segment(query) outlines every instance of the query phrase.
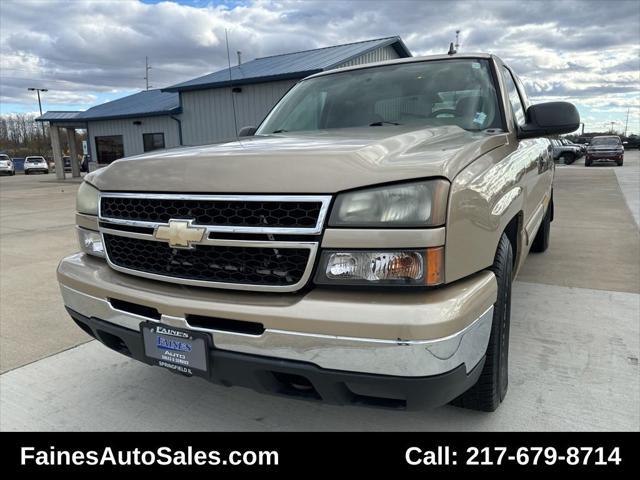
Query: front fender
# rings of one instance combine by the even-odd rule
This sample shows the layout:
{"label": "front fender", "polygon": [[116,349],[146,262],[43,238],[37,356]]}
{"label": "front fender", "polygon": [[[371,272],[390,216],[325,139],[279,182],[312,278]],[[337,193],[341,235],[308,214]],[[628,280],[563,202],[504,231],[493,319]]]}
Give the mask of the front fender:
{"label": "front fender", "polygon": [[491,266],[500,237],[511,220],[522,212],[526,212],[527,184],[526,178],[528,174],[536,174],[533,169],[538,167],[532,160],[532,148],[538,149],[536,145],[518,148],[517,143],[510,143],[490,152],[470,165],[455,178],[451,185],[446,233],[445,260],[445,281],[449,283]]}

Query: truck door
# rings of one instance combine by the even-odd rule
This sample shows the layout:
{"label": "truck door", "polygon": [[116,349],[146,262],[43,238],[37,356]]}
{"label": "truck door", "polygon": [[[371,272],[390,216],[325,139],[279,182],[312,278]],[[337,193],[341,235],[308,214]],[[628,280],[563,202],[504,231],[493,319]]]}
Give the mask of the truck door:
{"label": "truck door", "polygon": [[[529,246],[543,218],[550,199],[554,166],[549,141],[545,139],[520,139],[517,150],[519,158],[523,159],[522,165],[523,169],[522,185],[525,190],[524,224],[527,235],[527,242]],[[502,72],[513,114],[515,123],[520,127],[526,123],[526,110],[530,105],[522,87],[518,88],[519,81],[507,67],[503,66]]]}

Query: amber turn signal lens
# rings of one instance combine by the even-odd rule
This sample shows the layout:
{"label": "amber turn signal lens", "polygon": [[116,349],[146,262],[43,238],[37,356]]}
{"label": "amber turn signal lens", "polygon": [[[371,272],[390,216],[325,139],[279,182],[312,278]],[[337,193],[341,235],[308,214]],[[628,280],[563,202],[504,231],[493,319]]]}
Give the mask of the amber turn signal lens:
{"label": "amber turn signal lens", "polygon": [[427,285],[438,285],[444,282],[444,247],[435,247],[426,249],[426,273],[425,280]]}

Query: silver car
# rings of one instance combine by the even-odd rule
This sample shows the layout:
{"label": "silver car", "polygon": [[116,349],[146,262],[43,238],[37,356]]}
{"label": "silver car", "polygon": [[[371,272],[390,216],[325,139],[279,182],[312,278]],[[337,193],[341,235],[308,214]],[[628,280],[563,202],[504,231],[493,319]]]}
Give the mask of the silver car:
{"label": "silver car", "polygon": [[0,174],[7,175],[15,175],[15,166],[13,162],[9,156],[5,154],[0,154]]}
{"label": "silver car", "polygon": [[38,172],[49,174],[49,166],[47,162],[44,157],[40,156],[26,156],[24,164],[24,174],[27,175]]}
{"label": "silver car", "polygon": [[581,156],[581,152],[579,146],[569,145],[565,144],[562,140],[556,139],[550,139],[553,149],[553,156],[554,160],[558,160],[562,159],[564,164],[572,164],[575,160]]}

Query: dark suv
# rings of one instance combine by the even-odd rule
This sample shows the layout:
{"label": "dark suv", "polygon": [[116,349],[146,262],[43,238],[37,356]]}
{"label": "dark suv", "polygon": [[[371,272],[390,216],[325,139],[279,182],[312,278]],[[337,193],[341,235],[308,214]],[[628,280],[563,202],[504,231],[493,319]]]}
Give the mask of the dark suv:
{"label": "dark suv", "polygon": [[623,164],[624,149],[620,137],[611,135],[613,136],[599,136],[593,137],[587,149],[585,160],[585,166],[591,166],[594,161],[604,160],[607,161],[615,161],[618,166],[622,166]]}

